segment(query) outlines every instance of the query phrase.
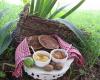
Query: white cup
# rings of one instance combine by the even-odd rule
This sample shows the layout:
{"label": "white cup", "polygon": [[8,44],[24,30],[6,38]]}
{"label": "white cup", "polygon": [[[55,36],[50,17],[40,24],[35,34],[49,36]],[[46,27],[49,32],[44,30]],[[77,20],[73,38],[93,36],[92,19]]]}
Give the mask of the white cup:
{"label": "white cup", "polygon": [[[37,51],[33,54],[33,58],[35,62],[35,65],[39,67],[43,67],[49,64],[51,60],[51,56],[50,53],[47,52],[47,51],[39,50],[41,51]],[[38,54],[42,54],[48,56],[49,59],[46,61],[45,62],[37,60],[36,60],[35,56]]]}
{"label": "white cup", "polygon": [[[56,49],[52,50],[50,54],[51,56],[52,61],[56,63],[64,64],[67,60],[68,58],[68,54],[66,50],[62,49]],[[66,57],[62,59],[58,59],[53,56],[53,54],[58,54],[54,52],[56,51],[60,51],[64,53]]]}

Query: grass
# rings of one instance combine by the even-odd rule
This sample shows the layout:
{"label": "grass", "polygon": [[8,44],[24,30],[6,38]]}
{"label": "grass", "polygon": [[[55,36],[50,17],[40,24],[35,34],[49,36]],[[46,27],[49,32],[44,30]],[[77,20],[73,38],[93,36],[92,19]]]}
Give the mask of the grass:
{"label": "grass", "polygon": [[97,59],[98,57],[99,55],[100,57],[100,21],[99,23],[100,19],[99,17],[100,17],[99,11],[100,13],[99,9],[98,11],[87,10],[89,11],[83,10],[77,10],[69,16],[68,15],[67,19],[78,27],[84,30],[90,34],[91,35],[87,41],[88,41],[88,45],[90,45],[87,47],[90,47],[90,53],[89,53],[85,51],[83,52],[87,53],[85,55],[87,59],[86,59],[89,65],[92,66],[93,66],[93,65]]}
{"label": "grass", "polygon": [[88,11],[82,10],[76,10],[76,11],[69,16],[68,17],[69,22],[70,21],[80,28],[86,29],[85,30],[93,33],[98,32],[98,29],[100,32],[100,26],[99,28],[100,25],[100,21],[99,23],[100,19],[100,17],[99,19],[100,15],[99,13],[100,11],[95,11],[89,10]]}
{"label": "grass", "polygon": [[[97,59],[98,56],[100,56],[100,26],[99,28],[100,24],[100,17],[99,19],[100,15],[100,11],[94,11],[90,10],[92,11],[87,10],[89,11],[83,10],[85,11],[81,10],[76,10],[75,12],[70,15],[65,19],[67,19],[75,25],[80,28],[83,29],[91,35],[88,40],[87,39],[89,45],[88,47],[92,48],[90,49],[90,53],[86,52],[88,51],[83,51],[87,54],[84,54],[87,56],[86,60],[88,60],[88,64],[90,65],[94,64],[96,59]],[[7,22],[10,20],[16,19],[18,16],[18,15],[22,9],[22,7],[20,6],[12,5],[4,3],[0,3],[0,10],[7,8],[9,8],[8,12],[7,10],[7,16],[6,14],[2,20],[1,22],[0,20],[0,27],[1,27]]]}

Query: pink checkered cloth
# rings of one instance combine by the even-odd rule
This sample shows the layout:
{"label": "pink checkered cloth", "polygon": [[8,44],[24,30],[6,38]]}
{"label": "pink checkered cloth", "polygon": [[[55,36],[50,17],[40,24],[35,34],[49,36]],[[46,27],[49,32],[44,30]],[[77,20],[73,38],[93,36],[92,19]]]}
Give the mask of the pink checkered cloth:
{"label": "pink checkered cloth", "polygon": [[[23,63],[23,59],[27,56],[31,55],[28,44],[26,38],[19,44],[19,45],[16,50],[15,54],[15,58],[16,66],[14,73],[13,71],[13,76],[17,77],[17,78],[21,76],[22,76],[22,71]],[[84,60],[81,54],[76,48],[71,45],[73,44],[70,44],[62,40],[59,36],[55,35],[52,35],[58,40],[60,47],[60,48],[64,49],[68,52],[69,56],[69,58],[74,58],[76,63],[78,64],[76,65],[82,65],[80,66],[84,65]]]}
{"label": "pink checkered cloth", "polygon": [[73,48],[72,44],[70,44],[62,40],[59,36],[55,35],[52,35],[58,40],[60,47],[60,48],[65,49],[68,53],[69,59],[72,58],[74,58],[77,65],[79,66],[83,66],[84,64],[84,59],[80,52],[79,53],[79,49],[78,51],[74,46]]}
{"label": "pink checkered cloth", "polygon": [[16,66],[15,70],[12,75],[16,77],[17,78],[22,76],[22,72],[23,62],[24,58],[30,55],[31,55],[28,44],[26,38],[18,45],[18,46],[15,53],[15,66]]}

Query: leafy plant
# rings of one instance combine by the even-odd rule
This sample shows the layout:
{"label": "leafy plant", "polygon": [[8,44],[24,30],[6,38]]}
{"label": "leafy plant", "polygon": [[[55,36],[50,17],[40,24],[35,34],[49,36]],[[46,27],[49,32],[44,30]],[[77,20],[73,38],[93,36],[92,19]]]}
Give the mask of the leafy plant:
{"label": "leafy plant", "polygon": [[88,41],[88,45],[87,43],[88,47],[87,49],[89,49],[85,52],[86,54],[85,53],[86,60],[87,64],[86,62],[87,66],[89,66],[91,69],[94,65],[95,64],[98,62],[100,54],[100,48],[99,50],[100,44],[100,39],[99,35],[95,34],[94,34],[90,36],[87,41]]}
{"label": "leafy plant", "polygon": [[[11,42],[12,38],[11,37],[11,29],[15,21],[11,21],[7,23],[1,28],[0,29],[0,55],[6,50]],[[2,17],[5,11],[1,11],[0,14],[1,18]]]}
{"label": "leafy plant", "polygon": [[1,10],[0,13],[0,19],[5,15],[3,14],[7,12],[7,9],[3,9],[5,10]]}
{"label": "leafy plant", "polygon": [[10,46],[5,50],[6,55],[10,58],[13,57],[14,49],[14,47]]}
{"label": "leafy plant", "polygon": [[2,71],[0,71],[0,78],[5,78],[6,74]]}
{"label": "leafy plant", "polygon": [[[24,3],[27,4],[25,3],[30,3],[31,4],[30,7],[30,14],[34,14],[32,15],[37,16],[44,18],[48,18],[52,19],[53,18],[59,13],[63,11],[68,5],[68,4],[65,5],[61,7],[56,10],[55,9],[53,13],[50,12],[54,9],[54,7],[55,5],[58,0],[23,0]],[[60,15],[59,18],[63,18],[64,19],[65,18],[73,12],[79,7],[80,7],[80,5],[86,0],[80,0],[79,3],[78,3],[68,11],[65,11],[64,14]],[[48,14],[52,13],[51,14],[51,15]],[[66,2],[67,2],[67,1],[66,0]],[[49,16],[48,17],[48,15],[49,15]]]}

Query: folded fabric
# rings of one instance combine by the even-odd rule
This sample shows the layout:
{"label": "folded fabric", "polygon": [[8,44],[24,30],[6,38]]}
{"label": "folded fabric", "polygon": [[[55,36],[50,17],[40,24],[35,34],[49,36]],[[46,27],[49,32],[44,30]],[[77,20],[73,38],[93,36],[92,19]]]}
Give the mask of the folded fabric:
{"label": "folded fabric", "polygon": [[22,76],[22,72],[23,62],[24,58],[30,55],[31,55],[28,45],[26,38],[18,45],[18,46],[15,53],[15,66],[16,66],[15,70],[12,75],[18,78],[18,77]]}
{"label": "folded fabric", "polygon": [[68,52],[69,58],[74,58],[77,65],[79,66],[83,66],[84,64],[84,59],[80,52],[79,53],[79,49],[78,51],[74,46],[73,48],[72,44],[70,44],[62,40],[59,36],[55,35],[52,35],[58,40],[60,47],[60,48],[64,49]]}
{"label": "folded fabric", "polygon": [[[22,71],[23,63],[23,59],[27,56],[31,55],[28,44],[26,38],[19,44],[19,45],[16,50],[15,55],[15,59],[16,67],[14,73],[13,71],[13,76],[18,77],[22,76]],[[74,58],[78,66],[79,65],[84,65],[84,60],[81,54],[76,48],[71,45],[73,44],[70,44],[62,40],[59,36],[55,35],[52,36],[55,37],[57,40],[60,46],[60,48],[64,49],[68,52],[69,58]]]}

